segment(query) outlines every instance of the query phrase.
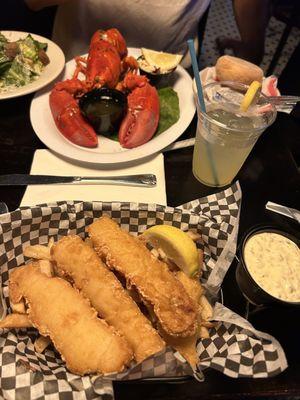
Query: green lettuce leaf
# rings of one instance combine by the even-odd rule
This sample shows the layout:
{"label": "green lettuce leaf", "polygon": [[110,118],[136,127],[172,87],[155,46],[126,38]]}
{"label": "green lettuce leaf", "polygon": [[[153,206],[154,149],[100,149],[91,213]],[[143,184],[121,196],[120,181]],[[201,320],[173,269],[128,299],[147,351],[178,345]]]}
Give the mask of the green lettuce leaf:
{"label": "green lettuce leaf", "polygon": [[18,57],[16,57],[12,63],[10,68],[3,74],[3,78],[6,84],[8,85],[12,84],[18,86],[22,86],[30,82],[32,74],[30,70],[23,64],[18,61]]}
{"label": "green lettuce leaf", "polygon": [[177,122],[180,116],[179,101],[176,91],[170,87],[166,87],[164,88],[158,89],[158,92],[160,104],[160,117],[158,127],[155,136],[159,135],[165,131]]}
{"label": "green lettuce leaf", "polygon": [[8,57],[0,50],[0,77],[6,71],[10,68],[11,64],[12,64]]}

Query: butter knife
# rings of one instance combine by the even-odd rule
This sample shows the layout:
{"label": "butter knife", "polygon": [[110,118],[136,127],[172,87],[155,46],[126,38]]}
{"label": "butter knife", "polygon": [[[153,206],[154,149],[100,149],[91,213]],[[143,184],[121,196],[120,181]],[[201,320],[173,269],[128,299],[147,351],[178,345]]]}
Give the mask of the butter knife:
{"label": "butter knife", "polygon": [[266,209],[285,216],[296,220],[299,224],[300,222],[300,211],[296,210],[298,209],[291,208],[278,204],[274,203],[269,201],[269,202],[266,203]]}
{"label": "butter knife", "polygon": [[9,174],[7,175],[0,175],[0,186],[21,186],[28,185],[61,184],[91,185],[99,185],[103,184],[108,185],[140,186],[147,187],[154,187],[157,183],[156,176],[153,174],[139,174],[135,175],[113,176],[101,176],[96,177],[92,176],[91,177],[83,176],[64,176],[42,175],[16,174]]}

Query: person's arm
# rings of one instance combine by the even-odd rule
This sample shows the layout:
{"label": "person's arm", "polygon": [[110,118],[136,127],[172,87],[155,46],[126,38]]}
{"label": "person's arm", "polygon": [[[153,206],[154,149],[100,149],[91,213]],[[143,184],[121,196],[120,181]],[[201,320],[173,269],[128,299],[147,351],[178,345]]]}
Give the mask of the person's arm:
{"label": "person's arm", "polygon": [[29,8],[34,11],[38,11],[46,7],[54,6],[63,4],[64,3],[72,0],[25,0],[25,2],[28,7]]}

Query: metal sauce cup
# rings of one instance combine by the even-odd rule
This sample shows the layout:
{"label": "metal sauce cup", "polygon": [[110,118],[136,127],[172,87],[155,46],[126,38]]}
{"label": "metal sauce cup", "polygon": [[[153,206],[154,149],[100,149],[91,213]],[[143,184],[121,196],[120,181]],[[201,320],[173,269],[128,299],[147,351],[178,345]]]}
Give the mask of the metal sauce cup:
{"label": "metal sauce cup", "polygon": [[296,306],[300,307],[300,302],[292,302],[283,300],[275,297],[270,294],[263,289],[253,278],[248,270],[244,257],[244,252],[245,246],[248,240],[253,236],[259,233],[267,232],[270,233],[276,233],[286,237],[295,243],[299,248],[300,240],[294,236],[288,233],[271,226],[256,226],[246,233],[241,242],[241,244],[238,250],[239,261],[236,270],[236,279],[239,287],[242,293],[247,300],[251,303],[258,306],[263,305],[273,305]]}

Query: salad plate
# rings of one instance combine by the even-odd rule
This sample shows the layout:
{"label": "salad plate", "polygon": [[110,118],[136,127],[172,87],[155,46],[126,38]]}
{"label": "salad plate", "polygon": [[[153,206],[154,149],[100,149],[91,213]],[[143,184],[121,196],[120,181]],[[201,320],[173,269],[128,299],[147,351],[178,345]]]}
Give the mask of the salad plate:
{"label": "salad plate", "polygon": [[[49,59],[49,63],[39,72],[33,80],[21,86],[12,86],[14,85],[6,86],[4,81],[4,84],[0,86],[0,100],[9,99],[29,94],[38,90],[49,84],[51,82],[61,73],[65,65],[65,59],[64,54],[60,48],[60,47],[50,40],[42,36],[30,33],[32,39],[46,45],[46,53]],[[0,32],[9,42],[13,42],[24,39],[30,34],[26,32],[14,31],[0,31]],[[17,79],[22,78],[21,74],[18,70],[13,72],[15,73]],[[0,48],[0,63],[1,61],[1,46]]]}
{"label": "salad plate", "polygon": [[[121,163],[125,163],[144,158],[158,152],[176,140],[185,130],[189,125],[195,113],[195,106],[192,87],[192,79],[186,70],[179,65],[175,71],[176,77],[172,86],[173,90],[178,94],[180,115],[178,121],[166,130],[157,136],[155,136],[148,142],[142,145],[132,149],[123,148],[118,142],[99,135],[99,142],[97,148],[88,148],[77,146],[66,139],[58,130],[53,119],[49,105],[49,94],[53,87],[53,84],[47,86],[41,91],[37,93],[31,103],[30,116],[31,123],[35,132],[39,138],[48,148],[61,155],[76,161],[97,164],[115,165]],[[75,61],[72,60],[66,63],[64,74],[60,79],[63,80],[71,77],[75,69]],[[128,48],[129,54],[137,58],[141,54],[140,49],[134,48]]]}

